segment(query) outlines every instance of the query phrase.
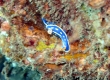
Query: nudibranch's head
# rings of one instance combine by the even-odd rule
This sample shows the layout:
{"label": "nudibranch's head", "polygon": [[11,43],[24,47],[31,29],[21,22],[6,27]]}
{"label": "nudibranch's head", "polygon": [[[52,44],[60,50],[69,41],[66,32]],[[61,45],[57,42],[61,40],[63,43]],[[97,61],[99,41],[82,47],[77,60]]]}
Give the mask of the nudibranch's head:
{"label": "nudibranch's head", "polygon": [[47,26],[48,25],[55,25],[55,23],[53,22],[49,22],[44,18],[42,18],[43,23]]}
{"label": "nudibranch's head", "polygon": [[43,23],[46,25],[47,25],[48,21],[44,18],[42,18]]}

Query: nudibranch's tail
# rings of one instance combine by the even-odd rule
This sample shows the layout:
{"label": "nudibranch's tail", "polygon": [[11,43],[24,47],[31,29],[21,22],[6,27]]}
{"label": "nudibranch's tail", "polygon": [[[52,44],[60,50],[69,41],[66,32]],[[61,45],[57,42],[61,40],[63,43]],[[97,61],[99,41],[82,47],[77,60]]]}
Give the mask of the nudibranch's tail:
{"label": "nudibranch's tail", "polygon": [[48,21],[44,18],[42,18],[43,23],[47,26],[48,24],[47,25]]}

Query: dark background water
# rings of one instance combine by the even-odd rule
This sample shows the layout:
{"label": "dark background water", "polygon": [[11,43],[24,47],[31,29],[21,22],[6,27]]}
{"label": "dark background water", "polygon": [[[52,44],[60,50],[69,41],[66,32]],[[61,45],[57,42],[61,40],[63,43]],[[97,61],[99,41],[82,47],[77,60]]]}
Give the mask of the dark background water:
{"label": "dark background water", "polygon": [[0,59],[0,80],[40,80],[41,76],[41,74],[37,69],[33,71],[32,72],[31,68],[28,67],[24,69],[23,67],[17,67],[19,66],[13,67],[12,68],[12,64],[11,66],[12,62],[8,62],[3,55]]}

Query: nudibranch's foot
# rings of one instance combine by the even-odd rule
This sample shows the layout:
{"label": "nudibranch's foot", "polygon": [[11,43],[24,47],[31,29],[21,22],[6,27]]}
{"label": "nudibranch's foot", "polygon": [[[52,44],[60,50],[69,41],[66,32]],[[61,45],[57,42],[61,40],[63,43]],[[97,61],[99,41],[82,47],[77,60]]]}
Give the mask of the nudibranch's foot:
{"label": "nudibranch's foot", "polygon": [[48,34],[52,34],[52,29],[48,29]]}

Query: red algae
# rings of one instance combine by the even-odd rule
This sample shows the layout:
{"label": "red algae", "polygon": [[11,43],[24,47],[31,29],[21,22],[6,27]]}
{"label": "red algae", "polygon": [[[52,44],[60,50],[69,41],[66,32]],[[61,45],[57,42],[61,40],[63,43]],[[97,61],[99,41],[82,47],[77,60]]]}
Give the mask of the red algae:
{"label": "red algae", "polygon": [[2,6],[4,2],[3,0],[0,0],[0,6]]}

